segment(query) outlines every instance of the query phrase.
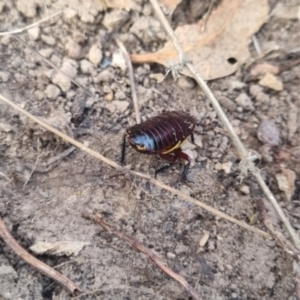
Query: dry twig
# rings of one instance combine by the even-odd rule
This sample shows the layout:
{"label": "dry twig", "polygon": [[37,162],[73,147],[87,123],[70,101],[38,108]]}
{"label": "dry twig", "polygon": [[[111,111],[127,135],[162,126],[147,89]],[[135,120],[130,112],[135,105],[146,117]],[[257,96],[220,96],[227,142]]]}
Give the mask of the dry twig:
{"label": "dry twig", "polygon": [[73,145],[86,152],[92,156],[117,169],[125,173],[129,173],[135,176],[145,179],[161,188],[166,190],[198,206],[218,216],[242,227],[246,229],[262,236],[266,238],[271,238],[269,234],[263,231],[251,226],[244,222],[238,220],[206,204],[187,195],[186,194],[144,174],[138,172],[132,171],[122,167],[116,163],[84,145],[63,133],[34,116],[11,101],[2,95],[0,93],[0,99],[12,107],[19,112],[23,114],[44,128],[50,131]]}
{"label": "dry twig", "polygon": [[107,223],[100,218],[93,214],[88,212],[83,212],[82,215],[83,217],[91,220],[97,223],[101,226],[106,230],[119,238],[135,249],[144,254],[152,261],[165,273],[175,280],[184,287],[189,294],[194,298],[192,299],[200,300],[200,297],[196,291],[183,277],[176,273],[171,269],[164,264],[155,253],[136,240],[133,239],[125,235],[113,228]]}
{"label": "dry twig", "polygon": [[73,282],[63,275],[47,265],[28,253],[24,248],[20,246],[7,229],[2,219],[0,217],[0,235],[7,245],[19,256],[25,261],[38,271],[54,280],[67,289],[68,289],[71,294],[77,296],[80,292],[80,290]]}
{"label": "dry twig", "polygon": [[26,164],[25,166],[33,172],[38,173],[47,173],[59,165],[63,159],[69,155],[76,150],[76,148],[72,146],[70,147],[61,153],[56,156],[50,158],[47,163],[44,164],[40,166],[37,166],[36,164],[33,166]]}
{"label": "dry twig", "polygon": [[[186,60],[186,67],[203,91],[207,97],[211,102],[221,121],[223,125],[227,131],[233,142],[238,151],[240,158],[243,162],[247,161],[248,165],[248,170],[252,172],[264,193],[273,206],[287,230],[296,247],[300,249],[300,240],[296,232],[285,215],[274,196],[264,181],[259,171],[255,166],[249,159],[249,155],[247,150],[235,132],[232,126],[220,105],[218,101],[204,80],[200,76],[196,69],[194,68],[193,64]],[[185,54],[175,34],[164,15],[157,1],[158,0],[150,0],[151,3],[158,17],[162,23],[165,29],[169,35],[178,53],[180,63],[184,62],[184,56]]]}
{"label": "dry twig", "polygon": [[0,32],[0,36],[10,35],[20,33],[32,28],[39,25],[40,24],[44,22],[45,22],[51,18],[52,18],[62,13],[62,11],[59,11],[55,13],[47,17],[46,17],[39,21],[25,27],[19,29],[11,30],[13,31]]}
{"label": "dry twig", "polygon": [[136,122],[137,124],[141,123],[141,121],[139,109],[137,96],[135,83],[133,69],[129,54],[128,53],[122,42],[119,39],[115,38],[115,40],[117,44],[122,52],[126,62],[129,74],[131,88],[131,92],[133,101],[136,118]]}
{"label": "dry twig", "polygon": [[215,3],[215,0],[211,0],[210,3],[208,10],[205,16],[205,17],[201,30],[201,32],[204,32],[206,29],[207,23],[210,15],[212,11],[213,7]]}

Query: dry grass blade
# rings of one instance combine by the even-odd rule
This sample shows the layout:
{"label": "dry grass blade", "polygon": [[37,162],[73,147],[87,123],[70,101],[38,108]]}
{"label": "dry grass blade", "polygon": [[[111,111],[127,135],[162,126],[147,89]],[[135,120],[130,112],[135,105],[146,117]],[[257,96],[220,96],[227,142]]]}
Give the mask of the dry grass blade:
{"label": "dry grass blade", "polygon": [[109,224],[105,222],[100,218],[92,214],[87,212],[83,212],[82,216],[93,221],[97,223],[106,230],[119,238],[135,249],[144,254],[152,261],[165,273],[175,280],[184,287],[189,294],[194,298],[192,299],[200,300],[199,296],[195,289],[190,285],[188,283],[184,278],[165,265],[158,257],[154,252],[149,249],[139,242],[125,235],[113,228]]}
{"label": "dry grass blade", "polygon": [[39,25],[40,24],[44,22],[45,22],[51,18],[52,18],[62,13],[62,11],[59,11],[55,13],[47,17],[46,17],[39,21],[22,28],[13,30],[12,31],[0,32],[0,36],[2,36],[14,34],[20,33],[32,28]]}
{"label": "dry grass blade", "polygon": [[[225,129],[226,129],[238,151],[240,157],[242,161],[247,162],[249,171],[252,172],[264,193],[273,206],[287,230],[296,247],[300,249],[300,241],[299,237],[282,210],[274,196],[264,181],[259,171],[249,159],[247,150],[235,132],[232,126],[220,105],[218,101],[204,80],[200,76],[196,69],[194,68],[193,64],[188,62],[186,65],[187,68],[212,104],[218,115]],[[163,25],[165,29],[169,35],[178,53],[179,58],[182,63],[184,56],[184,51],[179,43],[177,38],[168,22],[160,8],[159,3],[155,0],[150,0],[151,3],[155,11]]]}
{"label": "dry grass blade", "polygon": [[77,296],[80,292],[80,290],[73,282],[63,275],[31,255],[23,248],[22,248],[9,232],[6,227],[2,219],[0,217],[0,235],[2,238],[11,249],[25,261],[40,272],[56,281],[67,289],[68,289],[71,294]]}
{"label": "dry grass blade", "polygon": [[118,39],[116,38],[115,40],[117,44],[122,52],[126,62],[128,68],[130,81],[131,88],[131,92],[134,106],[136,116],[136,120],[137,124],[141,123],[141,121],[139,109],[137,96],[135,83],[134,78],[133,68],[132,65],[129,54],[128,53],[122,42]]}
{"label": "dry grass blade", "polygon": [[86,152],[92,156],[121,171],[125,173],[129,173],[138,177],[143,178],[156,185],[163,189],[167,190],[173,194],[178,196],[185,200],[197,205],[206,210],[218,216],[242,227],[246,229],[262,236],[266,238],[271,238],[269,234],[263,231],[253,227],[226,214],[221,212],[214,208],[191,197],[161,182],[141,173],[140,173],[126,169],[95,151],[91,149],[47,124],[38,118],[32,115],[28,112],[12,102],[0,94],[0,99],[12,107],[19,112],[23,114],[44,128],[50,131],[73,145]]}

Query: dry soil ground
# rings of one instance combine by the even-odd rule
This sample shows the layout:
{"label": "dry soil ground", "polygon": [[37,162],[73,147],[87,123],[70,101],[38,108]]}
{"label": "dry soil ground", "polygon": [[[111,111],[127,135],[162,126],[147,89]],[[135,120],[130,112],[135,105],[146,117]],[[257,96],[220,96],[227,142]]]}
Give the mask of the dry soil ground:
{"label": "dry soil ground", "polygon": [[[81,211],[88,209],[101,213],[104,219],[152,249],[174,270],[183,276],[196,288],[203,299],[226,299],[231,300],[262,299],[271,300],[294,299],[294,285],[291,260],[273,240],[269,241],[215,216],[141,179],[123,175],[79,150],[73,152],[54,168],[46,169],[45,163],[68,148],[66,143],[46,132],[0,101],[0,171],[10,179],[0,176],[0,215],[18,242],[27,249],[36,242],[79,241],[90,243],[75,257],[42,255],[38,258],[54,267],[75,282],[85,291],[96,291],[80,299],[189,299],[189,295],[175,282],[165,275],[147,259],[91,222],[81,218]],[[130,53],[158,50],[166,38],[164,31],[158,26],[150,4],[145,1],[138,1],[139,10],[128,12],[111,10],[100,12],[85,4],[68,1],[73,10],[41,25],[37,28],[19,35],[31,47],[40,52],[58,67],[62,66],[72,73],[74,79],[92,93],[93,97],[84,95],[78,87],[63,79],[27,47],[11,36],[3,36],[0,41],[0,92],[35,115],[41,117],[114,161],[119,161],[121,140],[125,128],[135,123],[135,118],[127,71],[112,65],[112,58],[119,50],[109,33],[115,31]],[[246,189],[255,180],[250,177],[240,183],[236,152],[210,104],[199,88],[184,79],[175,84],[170,76],[160,84],[150,76],[154,73],[164,73],[162,66],[145,64],[134,68],[142,120],[166,110],[182,110],[190,112],[197,118],[196,141],[203,144],[194,151],[195,159],[188,176],[192,182],[189,187],[180,181],[181,165],[177,165],[158,177],[162,181],[222,211],[248,223],[256,211],[255,199]],[[296,180],[296,192],[290,201],[286,201],[285,195],[279,189],[275,176],[284,168],[292,169],[299,178],[300,164],[300,129],[290,139],[288,124],[290,111],[300,106],[300,65],[279,74],[285,90],[277,92],[259,87],[257,82],[242,82],[245,74],[243,69],[233,75],[210,83],[211,88],[220,99],[229,118],[247,147],[261,154],[260,168],[268,184],[296,229],[300,233],[299,219],[300,215],[299,181]],[[23,262],[0,239],[0,299],[70,299],[65,290]],[[22,27],[46,16],[44,1],[1,1],[0,25],[2,31]],[[273,40],[282,50],[288,51],[299,47],[300,33],[300,20],[273,16],[257,35],[262,46]],[[260,122],[266,119],[274,120],[280,131],[281,143],[278,147],[265,149],[257,137],[257,129]],[[154,169],[163,164],[157,157],[138,154],[129,147],[126,162],[136,171],[154,175]],[[201,16],[190,10],[190,3],[184,3],[174,15],[173,26]],[[252,107],[242,106],[234,100],[244,93]],[[150,23],[147,31],[140,31],[133,26],[137,21]],[[51,12],[60,7],[61,2],[48,0],[47,4]],[[209,233],[208,242],[201,248],[198,243],[205,232]],[[232,163],[230,173],[225,173],[220,165]],[[253,225],[265,230],[259,219]],[[32,168],[36,165],[35,170],[27,183]],[[257,54],[251,45],[253,57]],[[281,1],[285,6],[291,1]],[[101,59],[98,65],[91,63]],[[275,1],[270,2],[272,10]]]}

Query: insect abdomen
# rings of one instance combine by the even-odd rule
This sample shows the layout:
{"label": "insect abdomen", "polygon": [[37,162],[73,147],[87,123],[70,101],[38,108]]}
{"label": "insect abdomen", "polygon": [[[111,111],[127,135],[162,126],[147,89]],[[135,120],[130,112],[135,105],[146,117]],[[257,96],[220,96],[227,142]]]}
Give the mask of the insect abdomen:
{"label": "insect abdomen", "polygon": [[148,148],[148,152],[153,153],[167,153],[171,152],[179,147],[182,142],[190,135],[191,135],[195,127],[195,119],[186,113],[179,111],[174,111],[172,112],[166,112],[158,116],[151,118],[140,124],[134,126],[130,128],[130,132],[138,138],[147,141],[148,145],[152,146]]}

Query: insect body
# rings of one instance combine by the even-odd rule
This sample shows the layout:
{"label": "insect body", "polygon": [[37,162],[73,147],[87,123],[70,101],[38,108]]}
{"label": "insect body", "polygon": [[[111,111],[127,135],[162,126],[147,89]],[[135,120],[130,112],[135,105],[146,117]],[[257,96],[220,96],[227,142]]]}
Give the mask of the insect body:
{"label": "insect body", "polygon": [[122,151],[122,157],[121,162],[123,162],[125,158],[126,138],[127,138],[131,146],[139,152],[149,154],[157,154],[162,158],[172,163],[155,171],[155,177],[159,171],[160,172],[166,169],[181,158],[188,161],[188,162],[183,171],[181,179],[186,180],[186,175],[190,165],[190,159],[188,155],[181,151],[181,146],[190,135],[193,142],[193,132],[195,128],[196,121],[195,118],[182,111],[170,111],[161,114],[155,117],[153,117],[140,124],[135,125],[127,129],[124,137]]}

